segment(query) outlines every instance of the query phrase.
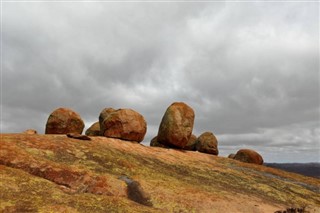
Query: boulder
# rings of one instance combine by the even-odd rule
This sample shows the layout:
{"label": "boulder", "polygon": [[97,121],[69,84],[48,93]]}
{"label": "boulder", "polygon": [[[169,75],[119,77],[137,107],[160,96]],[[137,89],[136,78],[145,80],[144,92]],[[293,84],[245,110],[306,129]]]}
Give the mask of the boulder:
{"label": "boulder", "polygon": [[99,136],[101,135],[100,130],[100,125],[99,121],[97,122],[96,122],[93,124],[86,130],[85,135],[90,136]]}
{"label": "boulder", "polygon": [[218,150],[218,142],[216,138],[212,132],[204,132],[204,133],[200,135],[197,139],[196,144],[196,150],[200,152],[216,155],[218,155],[219,151]]}
{"label": "boulder", "polygon": [[135,141],[140,142],[143,140],[147,130],[147,125],[145,120],[143,116],[137,112],[131,109],[121,109],[115,110],[110,108],[103,110],[100,114],[99,119],[100,123],[101,135],[108,137],[116,138],[124,140]]}
{"label": "boulder", "polygon": [[151,140],[150,145],[152,147],[156,147],[169,148],[169,147],[162,144],[158,142],[157,137],[158,136],[155,137]]}
{"label": "boulder", "polygon": [[192,134],[187,144],[183,149],[186,150],[192,151],[196,151],[196,146],[197,138],[196,136]]}
{"label": "boulder", "polygon": [[228,158],[234,159],[235,155],[234,153],[230,154],[229,153]]}
{"label": "boulder", "polygon": [[76,133],[81,134],[84,128],[84,123],[79,114],[70,109],[66,108],[58,108],[51,113],[47,121],[46,125],[45,134],[59,134]]}
{"label": "boulder", "polygon": [[180,102],[175,102],[168,107],[163,117],[159,128],[158,135],[158,141],[162,144],[170,146],[174,146],[180,148],[184,148],[188,143],[192,133],[194,122],[195,115],[193,109],[184,103]]}
{"label": "boulder", "polygon": [[29,134],[32,135],[33,134],[37,134],[37,131],[33,129],[28,129],[23,132],[21,133],[25,134]]}
{"label": "boulder", "polygon": [[238,151],[235,156],[234,159],[237,160],[242,161],[240,162],[251,163],[261,165],[263,164],[263,159],[261,155],[255,151],[254,150],[246,149],[242,149]]}

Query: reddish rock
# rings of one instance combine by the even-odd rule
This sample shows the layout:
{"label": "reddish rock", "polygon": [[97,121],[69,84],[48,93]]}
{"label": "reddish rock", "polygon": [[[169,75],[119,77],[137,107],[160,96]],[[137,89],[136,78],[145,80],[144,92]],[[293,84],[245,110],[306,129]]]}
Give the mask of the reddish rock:
{"label": "reddish rock", "polygon": [[157,136],[153,138],[150,143],[150,146],[155,147],[169,148],[169,147],[162,144],[158,142],[157,137]]}
{"label": "reddish rock", "polygon": [[34,134],[37,134],[37,131],[33,129],[28,129],[23,132],[21,133],[26,134],[32,134],[30,135]]}
{"label": "reddish rock", "polygon": [[180,102],[175,102],[168,107],[163,117],[159,128],[158,135],[158,141],[165,145],[170,145],[181,148],[184,148],[188,143],[192,133],[195,115],[193,109],[184,103]]}
{"label": "reddish rock", "polygon": [[192,134],[187,144],[183,149],[186,150],[194,151],[196,150],[196,146],[197,138],[196,136]]}
{"label": "reddish rock", "polygon": [[100,130],[100,123],[98,122],[96,122],[93,124],[86,130],[85,135],[90,136],[99,136],[101,135]]}
{"label": "reddish rock", "polygon": [[115,110],[110,108],[102,111],[99,117],[100,123],[101,132],[103,136],[121,139],[124,140],[135,141],[140,142],[143,140],[147,130],[147,125],[145,120],[143,116],[137,112],[131,109],[121,109]]}
{"label": "reddish rock", "polygon": [[242,149],[238,151],[235,156],[234,159],[237,160],[242,161],[240,162],[251,163],[261,165],[263,164],[263,159],[261,155],[255,151],[254,150],[246,149]]}
{"label": "reddish rock", "polygon": [[210,154],[217,155],[218,155],[219,151],[218,150],[218,142],[216,138],[213,133],[209,132],[204,132],[204,133],[200,135],[197,139],[196,146],[197,151]]}
{"label": "reddish rock", "polygon": [[84,128],[84,123],[79,114],[70,109],[66,108],[58,108],[51,113],[47,121],[46,126],[45,133],[48,134],[59,134],[76,133],[81,134]]}

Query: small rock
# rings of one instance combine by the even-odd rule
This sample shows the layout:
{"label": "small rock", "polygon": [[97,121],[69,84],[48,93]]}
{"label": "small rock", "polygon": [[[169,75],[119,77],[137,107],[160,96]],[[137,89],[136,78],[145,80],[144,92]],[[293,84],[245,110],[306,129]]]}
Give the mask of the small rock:
{"label": "small rock", "polygon": [[240,162],[251,163],[261,165],[263,164],[263,159],[261,155],[255,151],[254,150],[246,149],[242,149],[238,151],[235,156],[234,159],[237,160],[242,161]]}
{"label": "small rock", "polygon": [[100,129],[100,123],[98,122],[96,122],[93,124],[86,130],[85,135],[90,136],[101,136]]}
{"label": "small rock", "polygon": [[91,138],[85,135],[82,135],[74,133],[69,133],[68,132],[67,137],[81,140],[91,140]]}
{"label": "small rock", "polygon": [[235,155],[234,153],[230,154],[229,153],[228,158],[234,159]]}
{"label": "small rock", "polygon": [[218,142],[216,138],[212,132],[204,132],[204,133],[200,135],[197,139],[196,143],[196,147],[197,151],[210,154],[217,155],[219,154],[218,147]]}
{"label": "small rock", "polygon": [[26,134],[31,134],[29,135],[37,134],[37,131],[33,129],[28,129],[23,132],[21,133]]}

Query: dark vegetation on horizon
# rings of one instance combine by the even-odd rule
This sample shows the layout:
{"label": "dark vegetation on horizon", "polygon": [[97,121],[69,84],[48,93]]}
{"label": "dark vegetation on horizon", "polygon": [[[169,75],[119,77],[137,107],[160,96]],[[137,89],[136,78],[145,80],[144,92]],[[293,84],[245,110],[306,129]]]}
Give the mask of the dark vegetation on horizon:
{"label": "dark vegetation on horizon", "polygon": [[320,163],[266,163],[263,165],[270,167],[279,169],[300,174],[307,176],[318,178],[320,178]]}

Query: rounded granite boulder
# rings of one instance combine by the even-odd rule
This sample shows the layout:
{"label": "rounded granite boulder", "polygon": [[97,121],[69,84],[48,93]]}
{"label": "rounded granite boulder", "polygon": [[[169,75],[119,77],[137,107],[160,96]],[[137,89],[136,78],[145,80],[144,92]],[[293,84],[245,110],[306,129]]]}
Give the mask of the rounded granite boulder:
{"label": "rounded granite boulder", "polygon": [[218,147],[218,142],[216,138],[212,132],[204,132],[198,137],[196,143],[196,147],[197,151],[210,154],[217,155],[219,154]]}
{"label": "rounded granite boulder", "polygon": [[79,114],[68,108],[59,108],[55,110],[50,114],[46,124],[45,133],[46,134],[59,134],[76,133],[81,134],[84,128],[84,123]]}
{"label": "rounded granite boulder", "polygon": [[194,122],[195,115],[193,109],[186,104],[181,102],[175,102],[168,107],[162,119],[161,123],[159,127],[158,136],[158,142],[164,145],[173,146],[179,148],[184,148],[188,143],[192,133]]}
{"label": "rounded granite boulder", "polygon": [[255,151],[250,149],[242,149],[238,151],[234,157],[235,160],[239,160],[239,161],[247,163],[251,163],[261,165],[263,164],[263,159],[261,155]]}

